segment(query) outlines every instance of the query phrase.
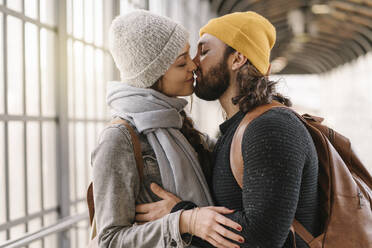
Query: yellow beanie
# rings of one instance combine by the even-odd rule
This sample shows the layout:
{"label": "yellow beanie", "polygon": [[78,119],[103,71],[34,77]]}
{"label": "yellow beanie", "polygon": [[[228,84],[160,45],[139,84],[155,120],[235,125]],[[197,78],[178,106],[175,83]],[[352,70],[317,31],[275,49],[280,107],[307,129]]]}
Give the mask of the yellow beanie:
{"label": "yellow beanie", "polygon": [[264,17],[252,11],[246,12],[237,12],[212,19],[203,27],[200,30],[199,35],[201,36],[206,33],[210,34],[216,37],[226,44],[243,54],[263,75],[267,75],[270,64],[270,52],[275,43],[276,37],[276,31],[274,26]]}

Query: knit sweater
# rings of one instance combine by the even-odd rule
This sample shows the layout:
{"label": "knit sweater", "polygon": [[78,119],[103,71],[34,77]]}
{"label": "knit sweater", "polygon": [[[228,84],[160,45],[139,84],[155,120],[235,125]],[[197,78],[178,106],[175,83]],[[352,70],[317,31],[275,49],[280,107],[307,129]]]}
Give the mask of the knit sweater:
{"label": "knit sweater", "polygon": [[[241,233],[245,239],[245,243],[239,247],[268,247],[273,248],[292,247],[289,232],[290,227],[294,217],[301,223],[313,234],[317,234],[319,229],[318,204],[318,161],[315,147],[310,135],[304,126],[294,113],[287,109],[277,108],[269,111],[252,121],[245,131],[242,142],[242,152],[244,164],[243,189],[241,189],[235,180],[230,167],[230,149],[234,133],[244,116],[243,112],[239,112],[231,118],[220,125],[221,134],[214,151],[215,164],[213,169],[212,182],[213,194],[216,205],[224,206],[237,211],[227,216],[242,225],[243,229]],[[303,248],[308,246],[296,235],[297,247]]]}

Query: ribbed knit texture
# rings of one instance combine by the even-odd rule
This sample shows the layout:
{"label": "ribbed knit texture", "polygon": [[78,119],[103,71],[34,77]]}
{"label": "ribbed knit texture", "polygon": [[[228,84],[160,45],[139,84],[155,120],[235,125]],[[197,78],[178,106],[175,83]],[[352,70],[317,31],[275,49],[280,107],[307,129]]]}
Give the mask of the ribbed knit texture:
{"label": "ribbed knit texture", "polygon": [[[244,115],[241,111],[220,126],[222,134],[215,149],[215,163],[213,173],[213,192],[216,204],[237,210],[228,217],[244,226],[242,233],[245,238],[245,244],[239,247],[270,248],[292,247],[289,234],[289,229],[294,217],[304,225],[311,233],[316,234],[319,226],[318,213],[318,195],[317,191],[318,165],[317,155],[312,139],[304,126],[291,110],[281,109],[273,109],[252,121],[245,131],[242,143],[242,149],[244,164],[243,190],[240,189],[233,176],[230,166],[229,152],[234,133]],[[297,247],[301,248],[308,246],[297,236]]]}
{"label": "ribbed knit texture", "polygon": [[246,12],[236,12],[212,19],[204,26],[200,30],[199,35],[201,36],[206,33],[210,34],[214,36],[237,51],[241,53],[265,76],[268,72],[270,61],[270,53],[276,41],[276,31],[274,26],[264,17],[252,11],[248,11]]}
{"label": "ribbed knit texture", "polygon": [[119,16],[114,19],[110,27],[109,34],[109,48],[121,76],[121,81],[135,87],[145,88],[151,86],[164,74],[180,53],[187,43],[189,34],[184,27],[169,18],[162,16],[143,10],[135,10],[125,15]]}

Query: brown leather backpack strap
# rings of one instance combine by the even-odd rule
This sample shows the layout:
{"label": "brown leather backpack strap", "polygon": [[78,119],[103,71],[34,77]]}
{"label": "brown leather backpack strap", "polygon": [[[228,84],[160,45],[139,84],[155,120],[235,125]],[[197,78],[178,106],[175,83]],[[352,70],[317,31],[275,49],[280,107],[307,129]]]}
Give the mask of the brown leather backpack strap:
{"label": "brown leather backpack strap", "polygon": [[87,201],[89,213],[90,223],[91,226],[93,221],[95,209],[94,206],[93,189],[93,185],[92,181],[89,185],[87,192]]}
{"label": "brown leather backpack strap", "polygon": [[293,220],[292,226],[296,234],[300,236],[307,244],[309,244],[314,240],[314,236],[306,230],[306,228],[299,222],[295,219]]}
{"label": "brown leather backpack strap", "polygon": [[120,119],[119,118],[112,121],[111,120],[111,124],[121,124],[125,125],[129,132],[131,136],[131,140],[132,140],[135,158],[136,163],[139,174],[140,181],[142,184],[144,175],[143,177],[144,164],[142,156],[141,149],[140,141],[138,136],[132,127],[126,120]]}
{"label": "brown leather backpack strap", "polygon": [[234,134],[230,150],[230,166],[233,174],[239,186],[242,188],[243,184],[244,165],[241,148],[244,132],[247,126],[255,119],[269,110],[275,107],[283,107],[288,108],[284,105],[283,105],[276,101],[272,101],[270,104],[262,105],[247,113],[243,119],[240,123],[237,129]]}
{"label": "brown leather backpack strap", "polygon": [[291,234],[292,234],[293,248],[296,248],[296,244],[295,233],[296,233],[294,228],[293,223],[290,228]]}

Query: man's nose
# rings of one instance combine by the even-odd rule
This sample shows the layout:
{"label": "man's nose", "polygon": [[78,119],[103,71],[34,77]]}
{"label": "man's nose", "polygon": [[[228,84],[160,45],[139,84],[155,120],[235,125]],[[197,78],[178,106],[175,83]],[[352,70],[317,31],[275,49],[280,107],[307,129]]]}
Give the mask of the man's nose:
{"label": "man's nose", "polygon": [[198,54],[193,58],[193,61],[196,65],[198,68],[200,64],[200,58]]}

